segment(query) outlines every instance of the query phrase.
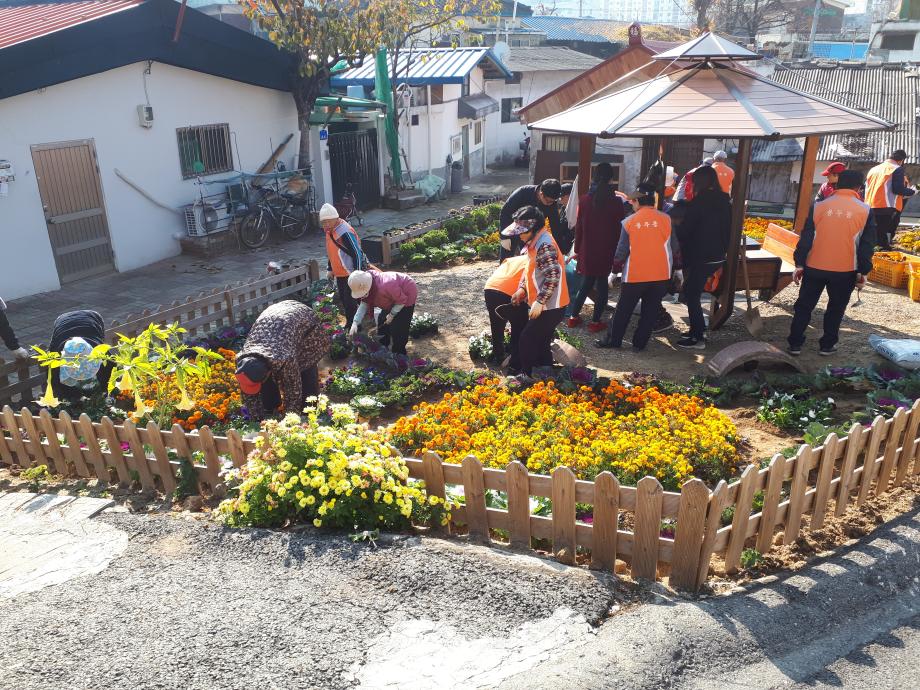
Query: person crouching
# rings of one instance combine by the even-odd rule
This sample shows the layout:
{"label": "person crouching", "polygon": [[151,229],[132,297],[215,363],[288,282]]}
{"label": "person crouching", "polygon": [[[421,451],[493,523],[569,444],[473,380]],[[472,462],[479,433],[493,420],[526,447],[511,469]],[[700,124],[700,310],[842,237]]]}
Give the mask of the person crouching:
{"label": "person crouching", "polygon": [[506,259],[493,273],[486,282],[484,288],[484,296],[490,323],[492,346],[492,354],[488,361],[499,366],[505,358],[504,337],[506,323],[511,323],[511,332],[509,373],[514,373],[520,370],[520,355],[518,346],[521,332],[528,321],[528,309],[524,303],[512,304],[512,298],[519,286],[527,268],[528,260],[526,254]]}
{"label": "person crouching", "polygon": [[396,354],[405,355],[411,322],[417,298],[417,286],[412,278],[405,273],[370,271],[355,271],[348,277],[348,284],[353,298],[360,301],[348,335],[354,337],[361,322],[366,316],[368,309],[380,309],[377,325],[377,331],[380,343]]}
{"label": "person crouching", "polygon": [[52,389],[55,397],[72,401],[76,401],[97,391],[107,391],[113,367],[111,363],[101,366],[100,362],[87,359],[94,348],[105,341],[105,326],[103,318],[98,312],[91,310],[75,310],[59,315],[53,325],[49,349],[53,352],[60,352],[65,360],[77,360],[80,364],[67,364],[52,370],[51,379]]}
{"label": "person crouching", "polygon": [[521,304],[525,301],[529,305],[528,322],[521,331],[518,347],[522,372],[530,376],[535,366],[552,366],[553,360],[551,347],[556,328],[564,318],[565,308],[569,302],[563,255],[545,222],[545,216],[532,205],[519,209],[513,216],[514,223],[501,231],[502,236],[508,238],[517,237],[523,243],[528,261],[518,289],[512,297],[512,304]]}
{"label": "person crouching", "polygon": [[258,316],[236,360],[236,374],[242,394],[243,402],[253,420],[260,421],[280,412],[301,414],[306,398],[319,394],[318,363],[331,349],[331,336],[322,328],[320,320],[308,306],[294,300],[285,300],[270,306]]}

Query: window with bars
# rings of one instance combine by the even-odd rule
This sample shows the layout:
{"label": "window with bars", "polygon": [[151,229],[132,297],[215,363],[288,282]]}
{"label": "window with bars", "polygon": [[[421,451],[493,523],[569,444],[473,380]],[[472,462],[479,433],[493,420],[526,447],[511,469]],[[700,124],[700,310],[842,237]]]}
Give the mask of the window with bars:
{"label": "window with bars", "polygon": [[176,129],[182,177],[187,180],[196,176],[225,172],[233,170],[233,163],[229,124],[219,124],[195,126]]}
{"label": "window with bars", "polygon": [[474,125],[474,145],[480,145],[482,142],[482,120],[477,120]]}
{"label": "window with bars", "polygon": [[577,144],[573,147],[572,138],[567,135],[555,134],[543,134],[543,150],[554,152],[563,152],[578,151]]}
{"label": "window with bars", "polygon": [[522,107],[522,98],[519,97],[515,98],[503,98],[501,101],[501,123],[519,123],[519,118],[515,112],[518,109]]}

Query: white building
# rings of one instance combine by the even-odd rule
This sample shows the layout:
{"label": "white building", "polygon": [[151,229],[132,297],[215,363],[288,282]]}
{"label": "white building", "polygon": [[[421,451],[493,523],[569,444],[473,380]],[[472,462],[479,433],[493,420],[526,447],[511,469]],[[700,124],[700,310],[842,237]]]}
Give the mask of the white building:
{"label": "white building", "polygon": [[[72,2],[0,7],[0,182],[0,287],[0,295],[8,299],[56,289],[70,281],[107,272],[129,270],[180,253],[177,236],[185,231],[184,218],[175,210],[199,197],[196,175],[212,180],[231,177],[234,171],[255,171],[287,136],[293,135],[282,157],[290,165],[298,149],[298,125],[295,105],[287,88],[290,59],[267,42],[190,9],[185,14],[178,42],[172,42],[179,6],[172,0],[98,0],[77,16],[67,11]],[[3,15],[18,10],[17,23],[6,22]]]}
{"label": "white building", "polygon": [[645,24],[661,24],[687,28],[693,24],[693,14],[689,0],[620,0],[616,2],[608,2],[605,18],[613,20],[629,22],[639,22]]}
{"label": "white building", "polygon": [[[448,180],[451,162],[462,162],[465,178],[484,174],[488,155],[485,134],[485,117],[501,108],[499,103],[485,92],[486,80],[510,79],[512,75],[487,47],[407,50],[400,53],[393,81],[400,95],[396,104],[399,127],[399,143],[403,170],[408,169],[415,181],[431,173]],[[369,58],[362,66],[333,77],[330,81],[332,88],[363,87],[366,93],[373,89],[375,80],[375,62]],[[394,74],[391,57],[390,73]]]}
{"label": "white building", "polygon": [[502,58],[502,62],[514,74],[511,80],[487,80],[484,92],[499,103],[499,110],[486,116],[485,144],[487,153],[486,163],[510,163],[521,154],[520,144],[530,134],[518,116],[518,110],[526,106],[601,63],[599,58],[562,47],[542,46],[513,48]]}

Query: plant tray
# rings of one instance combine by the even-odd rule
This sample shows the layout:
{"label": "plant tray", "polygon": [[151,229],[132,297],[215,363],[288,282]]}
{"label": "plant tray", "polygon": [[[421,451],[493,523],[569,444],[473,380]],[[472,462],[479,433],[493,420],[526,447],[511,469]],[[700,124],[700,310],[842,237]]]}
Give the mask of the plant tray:
{"label": "plant tray", "polygon": [[[873,267],[867,277],[870,281],[898,289],[906,289],[908,281],[906,255],[898,252],[875,253],[872,259]],[[902,258],[888,258],[896,255]]]}

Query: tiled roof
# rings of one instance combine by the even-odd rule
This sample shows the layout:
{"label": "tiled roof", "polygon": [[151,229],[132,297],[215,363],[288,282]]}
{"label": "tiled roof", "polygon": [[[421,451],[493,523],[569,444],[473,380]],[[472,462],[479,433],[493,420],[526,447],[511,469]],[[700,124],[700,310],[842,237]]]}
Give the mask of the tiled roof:
{"label": "tiled roof", "polygon": [[[630,23],[608,20],[553,16],[534,16],[521,19],[523,26],[539,30],[547,33],[547,41],[575,41],[604,43],[613,42],[627,43]],[[670,41],[668,40],[682,41],[687,39],[678,30],[671,27],[642,25],[643,39],[647,44],[649,39]]]}
{"label": "tiled roof", "polygon": [[10,2],[0,3],[0,49],[5,48],[122,11],[140,5],[144,0],[73,0],[75,1],[39,2]]}
{"label": "tiled roof", "polygon": [[587,70],[601,63],[602,59],[561,46],[541,46],[537,47],[513,47],[503,59],[504,65],[514,72],[529,72],[563,70]]}
{"label": "tiled roof", "polygon": [[[395,71],[397,83],[407,83],[415,85],[434,84],[462,84],[470,72],[483,61],[490,63],[495,73],[499,76],[511,78],[511,74],[495,56],[489,48],[445,48],[441,49],[429,49],[401,52],[398,58],[399,62]],[[330,84],[334,87],[343,87],[351,85],[373,86],[375,82],[375,61],[371,55],[361,66],[330,78]]]}
{"label": "tiled roof", "polygon": [[918,92],[920,77],[916,71],[906,71],[904,65],[891,63],[879,65],[851,64],[832,64],[821,66],[809,63],[795,63],[776,68],[771,78],[780,83],[820,96],[883,118],[897,125],[893,130],[822,136],[818,160],[843,160],[855,162],[882,161],[891,151],[900,148],[908,152],[909,162],[916,162],[920,153],[920,139],[917,122]]}

